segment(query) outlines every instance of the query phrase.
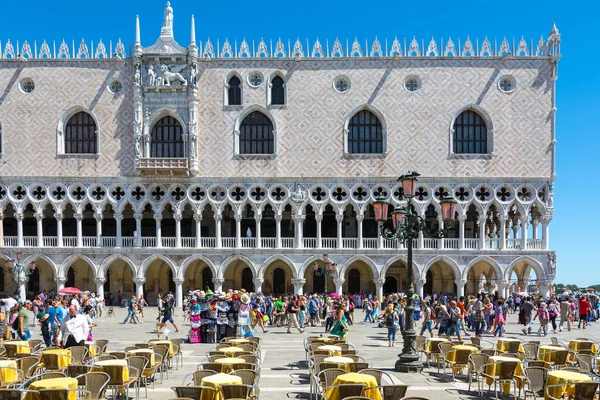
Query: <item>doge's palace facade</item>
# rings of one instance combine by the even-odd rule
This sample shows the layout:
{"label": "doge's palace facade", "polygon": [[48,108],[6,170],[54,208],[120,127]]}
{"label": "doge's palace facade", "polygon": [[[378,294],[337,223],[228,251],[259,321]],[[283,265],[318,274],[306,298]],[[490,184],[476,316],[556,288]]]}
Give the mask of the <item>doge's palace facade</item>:
{"label": "doge's palace facade", "polygon": [[[557,65],[560,58],[560,36],[555,26],[548,37],[533,41],[460,39],[344,41],[198,41],[193,21],[188,47],[181,47],[173,36],[173,8],[167,3],[158,41],[147,48],[140,41],[140,21],[136,19],[135,42],[128,52],[122,42],[0,43],[0,291],[38,292],[72,285],[99,293],[143,294],[152,302],[160,292],[174,291],[180,305],[184,291],[206,286],[219,290],[238,288],[276,293],[333,290],[340,292],[388,292],[406,290],[406,250],[398,243],[378,238],[372,203],[381,194],[396,206],[403,201],[397,176],[411,169],[422,174],[411,206],[433,227],[443,226],[439,201],[449,195],[458,200],[456,225],[444,239],[422,236],[415,242],[414,269],[418,293],[532,290],[547,294],[555,277],[556,257],[549,244],[549,226],[553,216],[553,182],[555,178],[555,129]],[[22,250],[24,265],[37,264],[28,281],[17,287],[4,262]],[[339,265],[335,277],[314,277],[313,264],[322,265],[324,252]]]}

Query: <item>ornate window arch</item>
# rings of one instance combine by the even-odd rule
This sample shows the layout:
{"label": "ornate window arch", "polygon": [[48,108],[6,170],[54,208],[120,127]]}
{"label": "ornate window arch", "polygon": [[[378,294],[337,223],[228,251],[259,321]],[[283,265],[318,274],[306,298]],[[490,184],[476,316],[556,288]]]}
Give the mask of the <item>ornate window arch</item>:
{"label": "ornate window arch", "polygon": [[[272,157],[276,155],[278,142],[277,137],[277,129],[276,122],[271,113],[264,107],[256,104],[255,104],[242,111],[235,121],[234,130],[234,153],[238,156],[251,156]],[[256,117],[260,117],[260,113],[265,119],[261,119],[264,128],[262,128],[263,138],[265,138],[264,133],[267,133],[266,137],[272,144],[267,146],[267,150],[271,150],[270,152],[256,153],[250,153],[244,152],[245,148],[242,147],[242,131],[252,136],[252,131],[248,132],[246,128],[250,125],[244,125],[244,121],[252,114]],[[269,129],[269,123],[272,127]],[[259,115],[254,114],[256,111]],[[251,119],[246,122],[250,123]],[[272,133],[269,135],[269,131]]]}
{"label": "ornate window arch", "polygon": [[274,144],[275,146],[274,133],[274,125],[267,115],[259,111],[254,111],[245,116],[240,126],[239,135],[239,154],[243,155],[266,154],[275,154]]}
{"label": "ornate window arch", "polygon": [[224,104],[227,106],[241,106],[243,103],[243,80],[240,74],[232,70],[226,77],[224,85]]}
{"label": "ornate window arch", "polygon": [[165,115],[153,124],[150,134],[150,158],[185,158],[185,152],[184,129],[180,121],[172,115]]}
{"label": "ornate window arch", "polygon": [[99,125],[97,120],[90,110],[82,106],[76,105],[67,110],[63,115],[59,121],[57,129],[57,153],[68,155],[86,154],[90,155],[99,154]]}
{"label": "ornate window arch", "polygon": [[470,155],[493,154],[493,123],[488,113],[481,107],[475,104],[470,104],[459,110],[455,115],[451,123],[450,131],[451,153],[457,155]]}
{"label": "ornate window arch", "polygon": [[282,106],[287,104],[287,86],[284,77],[282,73],[277,71],[270,75],[268,83],[267,100],[267,104],[275,106]]}
{"label": "ornate window arch", "polygon": [[344,128],[344,153],[349,155],[354,154],[385,154],[387,151],[387,129],[385,121],[381,112],[375,108],[369,105],[363,105],[352,111],[346,121]]}

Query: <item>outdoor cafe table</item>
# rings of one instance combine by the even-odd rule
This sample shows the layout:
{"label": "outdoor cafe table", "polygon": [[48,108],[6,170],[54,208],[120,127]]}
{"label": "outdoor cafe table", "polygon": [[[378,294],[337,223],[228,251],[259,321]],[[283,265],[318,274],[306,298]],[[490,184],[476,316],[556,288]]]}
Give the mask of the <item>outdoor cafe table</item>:
{"label": "outdoor cafe table", "polygon": [[[468,345],[455,345],[451,347],[451,350],[467,350],[471,352],[471,353],[475,353],[479,350],[477,347]],[[456,353],[454,352],[450,352],[447,356],[447,361],[451,362],[455,362]],[[453,369],[455,373],[461,372],[460,371],[462,367],[454,367]]]}
{"label": "outdoor cafe table", "polygon": [[[372,400],[383,400],[379,389],[374,388],[377,386],[377,381],[375,377],[365,374],[353,373],[341,374],[334,380],[333,385],[350,384],[364,384],[365,386],[362,396],[365,396]],[[339,390],[340,389],[334,387],[327,390],[326,397],[327,400],[341,400]]]}
{"label": "outdoor cafe table", "polygon": [[341,368],[346,370],[349,371],[349,368],[348,364],[353,363],[354,359],[352,358],[340,356],[331,356],[333,357],[328,357],[323,359],[323,362],[328,363],[332,363],[336,364]]}
{"label": "outdoor cafe table", "polygon": [[[503,339],[498,339],[496,346],[497,350],[501,351],[502,352],[508,352],[509,350],[509,343],[512,342],[522,342],[521,340],[512,338],[501,338]],[[523,347],[521,343],[518,349],[519,353],[524,354],[525,352]]]}
{"label": "outdoor cafe table", "polygon": [[313,340],[317,342],[330,343],[336,340],[340,340],[336,337],[320,337]]}
{"label": "outdoor cafe table", "polygon": [[93,364],[91,368],[91,372],[105,372],[109,374],[110,367],[122,367],[122,378],[125,382],[129,380],[129,371],[127,367],[128,365],[127,360],[118,359],[116,360],[108,360],[98,361]]}
{"label": "outdoor cafe table", "polygon": [[[548,377],[546,383],[547,386],[565,383],[569,382],[573,383],[582,382],[591,382],[593,378],[586,374],[567,371],[556,370],[548,373]],[[565,385],[551,388],[549,394],[554,398],[562,398],[564,394],[568,394],[571,398],[574,395],[575,391],[574,385]],[[546,391],[543,394],[546,400],[548,399]]]}
{"label": "outdoor cafe table", "polygon": [[222,393],[220,389],[221,385],[226,384],[242,384],[243,382],[241,377],[236,376],[223,373],[219,373],[214,375],[204,377],[201,382],[201,386],[206,386],[214,388],[216,392],[214,399],[209,392],[203,392],[200,400],[222,400]]}
{"label": "outdoor cafe table", "polygon": [[[591,342],[590,340],[586,340],[574,339],[576,340],[571,340],[569,343],[569,348],[575,352],[579,351],[580,344],[586,342]],[[592,342],[592,344],[591,351],[595,354],[597,353],[598,349],[596,343]]]}
{"label": "outdoor cafe table", "polygon": [[[36,391],[47,389],[62,389],[77,388],[78,384],[77,379],[73,378],[66,377],[64,378],[43,379],[41,380],[32,382],[29,386],[27,390]],[[33,392],[29,392],[25,394],[24,400],[41,400],[40,394]],[[69,400],[76,400],[77,394],[74,390],[69,393]]]}
{"label": "outdoor cafe table", "polygon": [[46,365],[45,356],[53,354],[58,355],[57,359],[58,367],[61,368],[65,368],[71,364],[71,351],[67,349],[50,349],[48,350],[43,350],[41,353],[41,362]]}
{"label": "outdoor cafe table", "polygon": [[327,351],[328,351],[330,356],[337,356],[341,355],[342,348],[340,346],[334,345],[322,345],[317,348],[318,350]]}
{"label": "outdoor cafe table", "polygon": [[129,356],[140,356],[144,357],[148,359],[148,363],[147,367],[151,367],[155,365],[155,358],[154,353],[152,349],[134,349],[136,350],[131,350],[127,352],[128,357]]}
{"label": "outdoor cafe table", "polygon": [[539,349],[539,353],[538,358],[546,362],[555,362],[556,358],[556,351],[561,350],[565,350],[565,348],[560,346],[544,345],[546,346],[540,346]]}
{"label": "outdoor cafe table", "polygon": [[29,353],[31,352],[29,342],[27,341],[21,341],[16,340],[12,341],[5,341],[4,344],[5,348],[12,346],[14,347],[14,353]]}
{"label": "outdoor cafe table", "polygon": [[18,380],[18,374],[16,370],[18,368],[17,364],[15,360],[0,360],[0,381],[4,387],[5,386],[15,382]]}
{"label": "outdoor cafe table", "polygon": [[427,338],[427,343],[426,347],[427,351],[431,352],[433,350],[437,351],[439,343],[448,342],[448,338],[429,338],[428,340]]}
{"label": "outdoor cafe table", "polygon": [[169,348],[169,355],[173,356],[173,346],[171,341],[169,340],[160,340],[156,341],[152,341],[150,344],[153,346],[159,345],[166,346]]}
{"label": "outdoor cafe table", "polygon": [[242,338],[234,338],[236,339],[231,339],[226,342],[230,344],[233,346],[242,344],[246,344],[250,343],[250,340]]}
{"label": "outdoor cafe table", "polygon": [[220,349],[219,349],[215,351],[218,352],[228,356],[235,356],[236,353],[244,352],[243,348],[231,346],[229,347],[224,347]]}
{"label": "outdoor cafe table", "polygon": [[[488,361],[489,365],[486,368],[486,374],[493,376],[499,376],[501,368],[501,363],[506,361],[511,362],[517,362],[517,366],[515,370],[515,375],[517,388],[522,389],[523,385],[523,379],[518,377],[524,377],[523,370],[522,361],[518,358],[499,356],[491,356]],[[508,382],[503,384],[502,390],[504,394],[509,394],[511,386]],[[490,386],[493,384],[493,380],[489,376],[486,380],[487,385]],[[500,363],[498,364],[492,364],[493,363]]]}
{"label": "outdoor cafe table", "polygon": [[96,355],[96,351],[95,344],[93,341],[85,341],[85,346],[88,350],[88,355],[89,357],[93,357]]}
{"label": "outdoor cafe table", "polygon": [[235,364],[239,364],[246,363],[246,362],[247,361],[242,358],[227,357],[223,358],[217,359],[214,362],[221,364],[222,364],[222,372],[224,373],[228,373],[232,371],[233,369],[231,366]]}

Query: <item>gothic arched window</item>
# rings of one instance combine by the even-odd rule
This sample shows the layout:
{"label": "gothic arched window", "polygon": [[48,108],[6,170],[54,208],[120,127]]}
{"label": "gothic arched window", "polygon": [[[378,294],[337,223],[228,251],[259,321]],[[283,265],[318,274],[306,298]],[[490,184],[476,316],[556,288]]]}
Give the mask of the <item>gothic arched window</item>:
{"label": "gothic arched window", "polygon": [[275,76],[271,82],[271,105],[285,105],[285,95],[284,80],[279,76]]}
{"label": "gothic arched window", "polygon": [[456,154],[484,154],[488,152],[487,145],[488,140],[487,135],[487,127],[484,119],[480,114],[472,110],[467,110],[458,115],[454,123],[453,131],[453,152]]}
{"label": "gothic arched window", "polygon": [[71,116],[66,125],[64,131],[65,149],[65,153],[70,154],[96,154],[98,151],[98,146],[97,127],[95,121],[89,113],[82,111]]}
{"label": "gothic arched window", "polygon": [[265,115],[258,111],[254,111],[245,117],[240,126],[239,145],[239,154],[274,154],[274,142],[273,125],[270,119]]}
{"label": "gothic arched window", "polygon": [[354,115],[350,121],[348,127],[348,153],[383,153],[383,131],[381,122],[375,114],[368,110],[362,110]]}
{"label": "gothic arched window", "polygon": [[181,158],[185,157],[184,150],[183,129],[180,123],[173,117],[169,116],[165,116],[154,125],[151,132],[151,140],[150,157],[155,158]]}
{"label": "gothic arched window", "polygon": [[241,80],[236,76],[232,76],[228,82],[228,105],[241,105],[242,103]]}

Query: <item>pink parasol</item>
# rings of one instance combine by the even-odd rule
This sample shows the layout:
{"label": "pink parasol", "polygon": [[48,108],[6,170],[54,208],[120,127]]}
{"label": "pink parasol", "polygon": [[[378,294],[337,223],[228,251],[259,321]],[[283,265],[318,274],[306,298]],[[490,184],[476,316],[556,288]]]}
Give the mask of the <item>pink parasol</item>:
{"label": "pink parasol", "polygon": [[331,294],[330,292],[330,297],[337,298],[341,297],[340,296],[337,292],[332,292]]}
{"label": "pink parasol", "polygon": [[59,289],[59,293],[64,294],[81,294],[82,292],[78,288],[70,287],[66,287],[60,290]]}

